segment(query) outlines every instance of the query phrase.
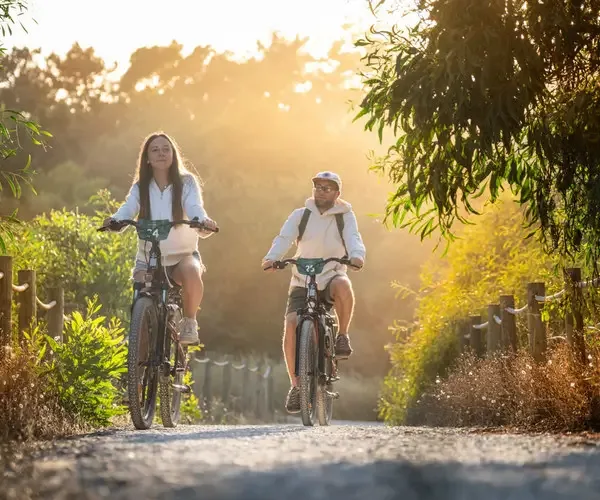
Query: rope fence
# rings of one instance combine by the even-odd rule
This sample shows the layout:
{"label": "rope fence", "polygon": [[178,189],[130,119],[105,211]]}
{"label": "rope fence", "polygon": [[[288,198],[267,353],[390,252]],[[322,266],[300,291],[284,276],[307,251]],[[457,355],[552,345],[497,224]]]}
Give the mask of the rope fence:
{"label": "rope fence", "polygon": [[11,344],[13,332],[13,301],[17,303],[18,315],[18,341],[23,342],[23,333],[31,330],[36,324],[39,317],[38,308],[45,313],[49,335],[62,342],[64,322],[67,319],[64,314],[64,291],[61,286],[48,289],[50,297],[47,303],[37,296],[36,275],[36,270],[18,270],[17,275],[18,283],[13,283],[13,258],[9,256],[0,256],[0,346],[7,346]]}
{"label": "rope fence", "polygon": [[[548,340],[566,340],[579,360],[585,362],[585,346],[583,334],[583,291],[586,287],[595,286],[600,283],[600,279],[581,281],[581,268],[570,268],[565,270],[564,287],[559,291],[550,295],[545,294],[545,283],[539,282],[527,283],[527,303],[521,307],[515,308],[514,296],[510,295],[501,295],[498,304],[488,305],[487,321],[483,322],[481,316],[474,315],[458,320],[456,324],[461,351],[468,346],[479,355],[501,349],[517,350],[516,316],[527,313],[529,349],[534,358],[539,361],[545,359]],[[557,335],[547,338],[546,325],[542,319],[542,305],[563,299],[568,306],[565,318],[566,336]]]}
{"label": "rope fence", "polygon": [[[262,421],[274,420],[275,416],[274,393],[274,378],[272,366],[265,362],[257,362],[251,367],[251,361],[245,358],[237,364],[227,356],[221,362],[211,358],[204,350],[191,359],[191,368],[194,378],[193,391],[200,401],[202,409],[209,414],[213,411],[215,396],[218,396],[226,409],[242,415],[253,416]],[[220,391],[216,395],[214,389],[218,384],[215,375],[221,376]],[[217,375],[214,371],[215,367],[220,369]],[[234,377],[235,372],[238,376]]]}

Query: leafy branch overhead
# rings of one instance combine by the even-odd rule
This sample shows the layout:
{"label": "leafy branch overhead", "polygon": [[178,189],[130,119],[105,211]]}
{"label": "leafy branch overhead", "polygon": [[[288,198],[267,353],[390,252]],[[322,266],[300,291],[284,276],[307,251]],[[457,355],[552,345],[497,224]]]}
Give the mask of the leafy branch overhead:
{"label": "leafy branch overhead", "polygon": [[[32,120],[26,111],[19,111],[5,108],[4,103],[0,102],[0,200],[8,188],[13,198],[20,198],[23,184],[33,189],[30,181],[33,175],[31,165],[32,157],[28,154],[24,165],[18,156],[23,147],[25,140],[35,145],[45,147],[47,138],[53,137],[49,132],[41,128],[39,124]],[[3,0],[0,4],[0,29],[3,38],[12,33],[12,26],[18,23],[17,18],[27,10],[27,2],[16,0]],[[11,215],[0,214],[0,252],[6,253],[5,237],[12,237],[12,228],[19,222],[14,211]],[[4,54],[7,50],[0,43],[0,54]]]}
{"label": "leafy branch overhead", "polygon": [[[600,0],[527,2],[522,0],[419,0],[412,14],[419,19],[411,28],[381,31],[374,28],[356,43],[366,48],[364,78],[366,92],[357,118],[366,118],[365,129],[378,132],[381,142],[385,130],[391,130],[395,140],[384,157],[377,158],[373,168],[387,174],[396,187],[387,204],[387,217],[395,225],[410,225],[424,237],[438,229],[447,237],[452,237],[452,224],[478,211],[475,200],[485,194],[493,202],[505,186],[509,186],[524,206],[528,222],[549,247],[567,256],[583,250],[591,263],[599,256],[600,222],[600,91],[598,72],[600,40]],[[376,7],[382,8],[386,2],[378,1]]]}

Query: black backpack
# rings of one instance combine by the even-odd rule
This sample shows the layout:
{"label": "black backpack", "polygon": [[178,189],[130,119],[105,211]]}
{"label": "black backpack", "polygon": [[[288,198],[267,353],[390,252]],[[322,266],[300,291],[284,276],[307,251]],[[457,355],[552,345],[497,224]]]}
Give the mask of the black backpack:
{"label": "black backpack", "polygon": [[[309,218],[311,214],[311,210],[307,208],[305,209],[298,227],[299,231],[297,242],[301,240],[305,231]],[[336,222],[341,239],[344,246],[346,255],[347,255],[347,250],[345,242],[343,235],[344,223],[343,214],[337,213],[339,214],[335,214]]]}

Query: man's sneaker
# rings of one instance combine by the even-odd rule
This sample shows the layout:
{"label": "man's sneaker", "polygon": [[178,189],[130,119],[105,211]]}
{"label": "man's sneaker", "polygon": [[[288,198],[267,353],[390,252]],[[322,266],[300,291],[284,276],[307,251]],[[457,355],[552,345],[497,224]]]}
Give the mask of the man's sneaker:
{"label": "man's sneaker", "polygon": [[185,345],[198,343],[199,340],[198,335],[198,326],[197,322],[195,318],[189,318],[185,317],[181,320],[180,327],[180,332],[179,339],[180,343]]}
{"label": "man's sneaker", "polygon": [[338,335],[336,340],[335,347],[335,356],[340,359],[345,359],[349,358],[353,351],[351,347],[348,335]]}
{"label": "man's sneaker", "polygon": [[285,406],[288,413],[299,413],[301,409],[300,406],[300,392],[298,386],[293,386],[295,387],[291,387],[286,398]]}

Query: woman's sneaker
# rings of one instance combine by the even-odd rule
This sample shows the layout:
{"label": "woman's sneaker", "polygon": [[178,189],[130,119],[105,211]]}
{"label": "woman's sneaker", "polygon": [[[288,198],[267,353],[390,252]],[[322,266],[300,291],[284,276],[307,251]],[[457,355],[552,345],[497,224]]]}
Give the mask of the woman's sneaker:
{"label": "woman's sneaker", "polygon": [[190,318],[184,317],[180,324],[180,331],[179,340],[181,344],[185,345],[198,343],[199,339],[198,334],[198,326],[197,322],[195,318]]}
{"label": "woman's sneaker", "polygon": [[290,388],[290,389],[286,398],[285,406],[288,413],[299,413],[301,409],[300,406],[300,392],[298,386],[294,386]]}

